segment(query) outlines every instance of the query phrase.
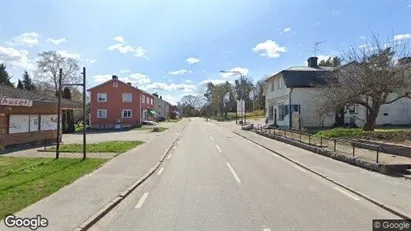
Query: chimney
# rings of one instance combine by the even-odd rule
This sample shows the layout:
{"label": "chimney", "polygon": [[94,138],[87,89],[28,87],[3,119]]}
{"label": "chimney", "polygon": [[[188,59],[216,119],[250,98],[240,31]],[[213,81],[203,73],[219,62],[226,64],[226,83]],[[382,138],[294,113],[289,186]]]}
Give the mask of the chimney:
{"label": "chimney", "polygon": [[131,82],[127,82],[127,84],[131,86]]}
{"label": "chimney", "polygon": [[308,58],[307,62],[309,67],[316,68],[318,68],[318,63],[317,65],[318,58],[316,57],[312,57]]}
{"label": "chimney", "polygon": [[112,75],[112,79],[118,80],[118,76],[116,75]]}
{"label": "chimney", "polygon": [[162,96],[160,96],[160,99],[162,99]]}

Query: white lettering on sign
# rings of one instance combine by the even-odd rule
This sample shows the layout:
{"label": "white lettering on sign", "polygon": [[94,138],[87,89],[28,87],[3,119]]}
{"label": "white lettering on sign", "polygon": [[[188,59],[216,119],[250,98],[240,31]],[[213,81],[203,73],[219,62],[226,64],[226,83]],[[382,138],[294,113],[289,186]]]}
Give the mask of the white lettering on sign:
{"label": "white lettering on sign", "polygon": [[17,98],[11,98],[1,97],[0,100],[0,105],[9,106],[16,106],[31,107],[33,103],[33,100]]}

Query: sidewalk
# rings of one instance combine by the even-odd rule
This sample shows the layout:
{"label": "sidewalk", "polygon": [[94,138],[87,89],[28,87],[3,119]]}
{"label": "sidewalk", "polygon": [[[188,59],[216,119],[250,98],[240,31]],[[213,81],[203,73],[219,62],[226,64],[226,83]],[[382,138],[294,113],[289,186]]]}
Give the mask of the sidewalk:
{"label": "sidewalk", "polygon": [[411,181],[403,178],[396,178],[369,171],[326,157],[301,149],[297,147],[270,139],[251,132],[241,130],[241,127],[233,123],[217,123],[265,147],[275,151],[295,161],[304,165],[317,172],[343,184],[382,203],[411,217]]}
{"label": "sidewalk", "polygon": [[[90,174],[84,176],[73,183],[65,187],[48,197],[43,199],[15,214],[18,217],[34,217],[37,215],[47,218],[49,222],[49,226],[40,230],[61,231],[65,230],[72,231],[95,213],[128,188],[157,164],[164,152],[183,129],[187,121],[180,121],[159,137],[134,149],[122,154],[108,162],[103,166]],[[1,221],[0,230],[15,230],[5,226],[3,221]]]}

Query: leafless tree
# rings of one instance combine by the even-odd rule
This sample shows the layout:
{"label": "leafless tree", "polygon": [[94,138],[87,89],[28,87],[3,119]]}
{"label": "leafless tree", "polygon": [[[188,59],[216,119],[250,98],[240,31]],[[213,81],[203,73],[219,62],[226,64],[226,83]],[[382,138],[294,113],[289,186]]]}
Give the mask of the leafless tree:
{"label": "leafless tree", "polygon": [[376,34],[373,33],[368,43],[360,47],[351,47],[344,54],[344,58],[348,63],[326,75],[326,84],[321,86],[318,90],[319,93],[315,99],[315,106],[319,115],[324,115],[330,112],[336,112],[348,106],[359,105],[366,108],[366,122],[363,128],[365,130],[374,130],[381,105],[392,103],[403,98],[410,98],[411,94],[411,69],[410,55],[409,42],[391,40],[387,43],[383,43]]}
{"label": "leafless tree", "polygon": [[61,67],[63,71],[62,82],[65,83],[72,83],[80,81],[79,68],[78,60],[72,58],[68,58],[63,56],[55,51],[45,51],[39,54],[39,58],[37,62],[37,69],[35,77],[36,77],[38,82],[44,82],[51,83],[54,87],[54,89],[57,93],[58,89],[59,70]]}

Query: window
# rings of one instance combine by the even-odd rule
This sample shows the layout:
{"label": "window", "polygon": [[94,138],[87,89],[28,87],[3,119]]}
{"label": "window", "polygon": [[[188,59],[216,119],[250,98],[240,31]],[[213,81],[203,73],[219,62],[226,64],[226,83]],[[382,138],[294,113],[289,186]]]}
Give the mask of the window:
{"label": "window", "polygon": [[116,88],[118,87],[118,83],[114,82],[116,83],[113,83],[113,87],[117,87]]}
{"label": "window", "polygon": [[98,109],[97,112],[97,118],[107,118],[107,109]]}
{"label": "window", "polygon": [[282,78],[280,78],[278,79],[279,83],[279,89],[282,89],[283,86],[281,85],[283,85]]}
{"label": "window", "polygon": [[285,113],[285,109],[284,111],[285,107],[284,109],[284,104],[280,104],[279,106],[278,104],[278,120],[280,121],[284,121]]}
{"label": "window", "polygon": [[130,109],[123,109],[122,112],[122,118],[132,118],[132,110]]}
{"label": "window", "polygon": [[150,98],[150,104],[153,105],[153,98]]}
{"label": "window", "polygon": [[278,78],[274,80],[278,83],[276,85],[278,86],[275,88],[280,89],[280,79]]}
{"label": "window", "polygon": [[271,91],[274,91],[275,87],[275,82],[273,79],[271,82]]}
{"label": "window", "polygon": [[97,96],[97,101],[100,102],[107,102],[107,93],[98,93]]}
{"label": "window", "polygon": [[123,102],[132,102],[132,93],[123,93]]}
{"label": "window", "polygon": [[268,113],[268,119],[271,120],[273,119],[273,106],[271,106],[273,105],[269,106]]}
{"label": "window", "polygon": [[145,95],[142,95],[142,103],[145,103]]}
{"label": "window", "polygon": [[149,104],[149,97],[146,97],[146,103]]}

